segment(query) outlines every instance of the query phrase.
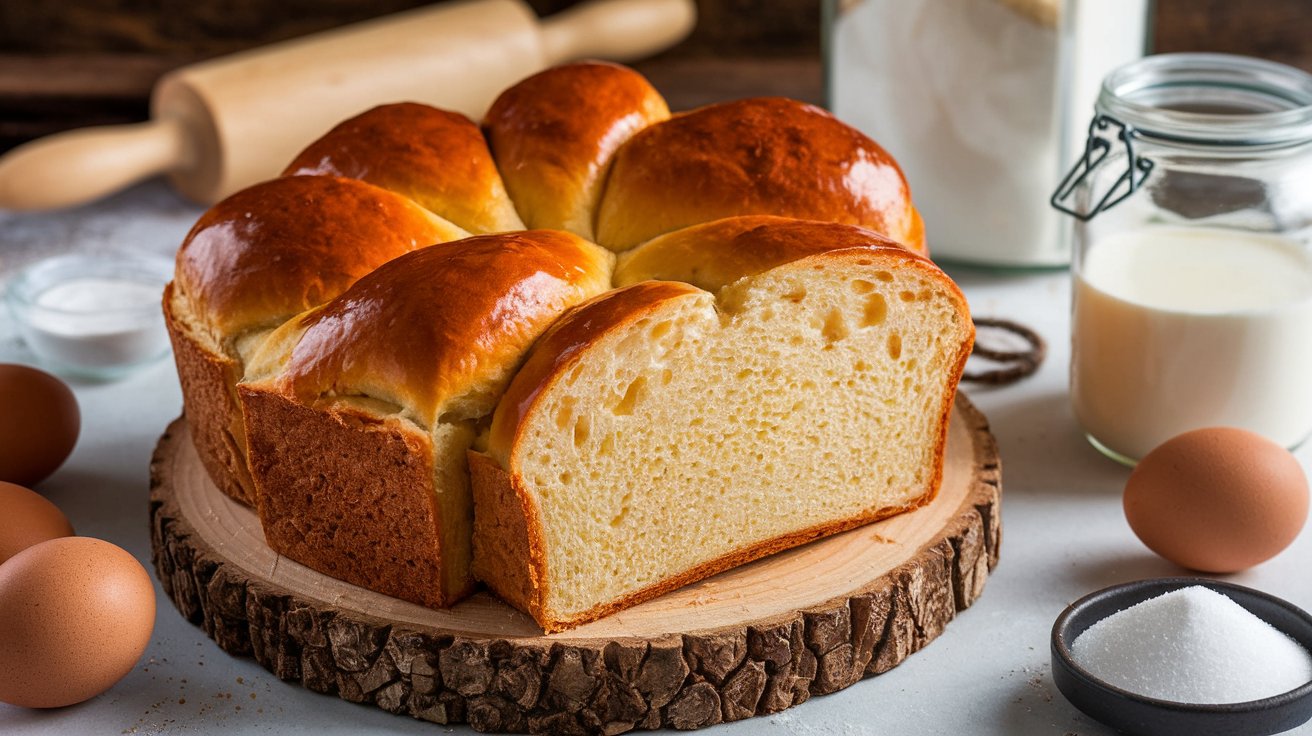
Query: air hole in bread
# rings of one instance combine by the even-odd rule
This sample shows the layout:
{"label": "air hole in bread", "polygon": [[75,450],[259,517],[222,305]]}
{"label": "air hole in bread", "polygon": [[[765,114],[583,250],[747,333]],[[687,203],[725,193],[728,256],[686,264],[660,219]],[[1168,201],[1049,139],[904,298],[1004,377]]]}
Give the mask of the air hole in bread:
{"label": "air hole in bread", "polygon": [[624,495],[621,500],[621,510],[611,519],[610,524],[613,528],[621,525],[629,513],[630,506],[630,502],[632,498],[632,493],[630,492]]}
{"label": "air hole in bread", "polygon": [[647,381],[646,376],[639,376],[629,384],[623,396],[617,404],[612,407],[612,413],[618,416],[623,416],[632,415],[635,407],[645,388]]}
{"label": "air hole in bread", "polygon": [[891,272],[885,271],[876,271],[875,276],[879,281],[887,283],[893,281],[893,276]]}
{"label": "air hole in bread", "polygon": [[851,284],[853,291],[858,294],[867,294],[874,290],[875,286],[872,282],[862,279],[852,280]]}
{"label": "air hole in bread", "polygon": [[671,331],[673,327],[672,323],[668,321],[663,321],[656,324],[652,329],[650,335],[655,339],[659,339],[663,337]]}
{"label": "air hole in bread", "polygon": [[807,291],[805,287],[800,285],[795,287],[783,295],[784,299],[793,303],[799,303],[807,296]]}
{"label": "air hole in bread", "polygon": [[902,352],[902,339],[900,333],[895,332],[888,335],[887,344],[888,353],[891,359],[896,360],[900,359]]}
{"label": "air hole in bread", "polygon": [[589,438],[591,425],[590,418],[586,415],[580,415],[574,423],[573,434],[573,441],[576,448],[581,448],[585,445]]}
{"label": "air hole in bread", "polygon": [[557,428],[563,430],[567,428],[573,418],[572,409],[568,406],[562,406],[558,408],[556,416],[556,424]]}
{"label": "air hole in bread", "polygon": [[911,291],[907,290],[902,290],[899,294],[900,299],[904,302],[912,302],[916,301],[917,297],[915,293]]}
{"label": "air hole in bread", "polygon": [[608,434],[602,441],[598,447],[597,454],[601,456],[608,456],[614,453],[615,445],[615,438],[614,434]]}
{"label": "air hole in bread", "polygon": [[868,295],[863,312],[862,327],[872,327],[883,323],[887,317],[888,309],[887,301],[883,295],[878,293]]}
{"label": "air hole in bread", "polygon": [[661,385],[669,385],[673,379],[673,374],[672,370],[668,369],[663,369],[661,376]]}
{"label": "air hole in bread", "polygon": [[842,313],[839,309],[832,309],[826,317],[822,331],[824,338],[831,343],[839,341],[845,338],[849,335],[849,330]]}

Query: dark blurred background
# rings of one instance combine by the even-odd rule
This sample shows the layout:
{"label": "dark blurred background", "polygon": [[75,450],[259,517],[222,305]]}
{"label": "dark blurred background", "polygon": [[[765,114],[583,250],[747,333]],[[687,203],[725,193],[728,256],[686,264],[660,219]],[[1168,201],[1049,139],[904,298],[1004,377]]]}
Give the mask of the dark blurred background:
{"label": "dark blurred background", "polygon": [[[0,0],[0,151],[34,137],[72,127],[144,120],[150,87],[162,73],[181,64],[425,4],[427,0]],[[701,18],[691,38],[662,55],[634,64],[667,96],[673,109],[684,109],[720,99],[759,94],[780,94],[819,103],[823,95],[820,55],[820,0],[697,0]],[[1312,0],[1155,0],[1154,49],[1158,51],[1224,51],[1278,60],[1312,71]],[[575,4],[573,0],[526,0],[543,16]]]}

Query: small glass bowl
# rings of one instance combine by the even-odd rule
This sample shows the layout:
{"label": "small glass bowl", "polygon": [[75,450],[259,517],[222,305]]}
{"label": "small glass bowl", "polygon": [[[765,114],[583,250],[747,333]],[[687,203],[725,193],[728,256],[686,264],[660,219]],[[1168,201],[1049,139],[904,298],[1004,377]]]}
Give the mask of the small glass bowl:
{"label": "small glass bowl", "polygon": [[38,359],[58,373],[100,380],[117,378],[168,353],[169,345],[161,308],[162,290],[172,276],[173,266],[171,259],[139,253],[114,252],[110,253],[63,255],[39,261],[14,274],[4,296],[21,337]]}
{"label": "small glass bowl", "polygon": [[1053,677],[1058,689],[1072,704],[1091,717],[1126,734],[1149,736],[1261,736],[1286,732],[1312,719],[1312,681],[1286,693],[1253,701],[1222,704],[1187,704],[1147,697],[1116,687],[1090,673],[1073,659],[1069,645],[1095,623],[1115,613],[1155,597],[1189,586],[1203,586],[1222,594],[1297,642],[1301,646],[1312,652],[1312,616],[1287,601],[1253,589],[1206,578],[1180,577],[1145,580],[1110,587],[1093,593],[1068,606],[1056,620],[1050,637]]}

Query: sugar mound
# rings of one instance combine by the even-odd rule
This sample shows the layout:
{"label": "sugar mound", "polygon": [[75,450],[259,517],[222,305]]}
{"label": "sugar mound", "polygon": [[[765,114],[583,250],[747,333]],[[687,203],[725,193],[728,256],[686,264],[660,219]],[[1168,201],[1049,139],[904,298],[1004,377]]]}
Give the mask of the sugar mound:
{"label": "sugar mound", "polygon": [[1153,698],[1191,704],[1239,703],[1278,695],[1312,681],[1312,655],[1299,644],[1224,595],[1202,586],[1192,586],[1155,597],[1100,620],[1076,638],[1070,647],[1074,660],[1095,676],[1119,688]]}

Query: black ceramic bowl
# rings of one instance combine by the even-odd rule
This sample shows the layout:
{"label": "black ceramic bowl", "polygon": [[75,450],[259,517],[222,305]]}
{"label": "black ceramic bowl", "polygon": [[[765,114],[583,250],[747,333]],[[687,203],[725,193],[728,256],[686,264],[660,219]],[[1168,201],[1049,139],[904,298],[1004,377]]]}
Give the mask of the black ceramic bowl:
{"label": "black ceramic bowl", "polygon": [[1146,580],[1109,587],[1091,594],[1068,606],[1055,622],[1051,637],[1052,673],[1058,689],[1075,706],[1093,718],[1124,733],[1140,736],[1262,736],[1288,731],[1312,719],[1312,681],[1280,695],[1253,701],[1229,704],[1185,704],[1142,696],[1119,688],[1098,679],[1073,660],[1069,646],[1082,633],[1098,621],[1128,607],[1181,588],[1198,585],[1220,592],[1312,652],[1312,616],[1282,599],[1249,588],[1204,578],[1181,577]]}

